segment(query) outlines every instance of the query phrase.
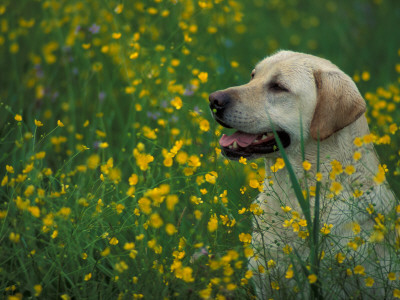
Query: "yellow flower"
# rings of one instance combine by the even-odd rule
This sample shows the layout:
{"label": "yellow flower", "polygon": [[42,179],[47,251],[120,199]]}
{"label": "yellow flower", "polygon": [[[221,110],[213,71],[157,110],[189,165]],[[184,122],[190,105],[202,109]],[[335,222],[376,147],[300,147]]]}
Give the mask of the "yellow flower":
{"label": "yellow flower", "polygon": [[253,276],[253,271],[252,270],[248,270],[247,272],[246,270],[245,277],[247,279],[251,279]]}
{"label": "yellow flower", "polygon": [[363,143],[362,144],[362,139],[358,137],[356,137],[353,142],[355,146],[356,144],[357,147],[361,147]]}
{"label": "yellow flower", "polygon": [[18,233],[11,232],[9,236],[10,241],[14,242],[15,243],[19,243],[20,239],[20,234]]}
{"label": "yellow flower", "polygon": [[367,81],[370,80],[370,73],[368,71],[364,71],[363,73],[362,71],[361,77],[363,81]]}
{"label": "yellow flower", "polygon": [[153,7],[149,7],[147,10],[147,11],[150,15],[154,15],[158,13],[158,10],[157,9]]}
{"label": "yellow flower", "polygon": [[254,252],[252,248],[251,247],[247,247],[245,248],[244,249],[244,256],[247,258],[252,257],[254,254]]}
{"label": "yellow flower", "polygon": [[206,72],[200,72],[198,76],[198,77],[202,83],[206,83],[208,80],[208,73]]}
{"label": "yellow flower", "polygon": [[175,206],[179,201],[179,199],[177,195],[171,194],[173,195],[168,195],[166,198],[166,205],[168,210],[173,211]]}
{"label": "yellow flower", "polygon": [[246,212],[246,208],[244,207],[237,212],[240,214],[244,214]]}
{"label": "yellow flower", "polygon": [[394,123],[389,126],[389,131],[391,134],[395,134],[398,129],[398,128],[397,124]]}
{"label": "yellow flower", "polygon": [[281,158],[277,158],[275,164],[278,169],[283,169],[285,167],[285,163],[283,159]]}
{"label": "yellow flower", "polygon": [[261,274],[265,273],[265,269],[264,266],[260,265],[258,265],[258,272]]}
{"label": "yellow flower", "polygon": [[390,272],[388,275],[388,279],[392,281],[396,280],[396,274],[394,272]]}
{"label": "yellow flower", "polygon": [[310,164],[307,160],[303,162],[302,165],[305,171],[309,171],[311,167],[311,162]]}
{"label": "yellow flower", "polygon": [[339,252],[335,257],[336,259],[339,264],[343,263],[344,259],[345,261],[346,256],[343,254]]}
{"label": "yellow flower", "polygon": [[271,283],[271,288],[275,290],[279,290],[280,288],[278,282],[274,281],[272,282]]}
{"label": "yellow flower", "polygon": [[315,174],[317,175],[315,176],[317,181],[319,181],[317,182],[321,181],[323,176],[322,177],[322,173],[319,172]]}
{"label": "yellow flower", "polygon": [[149,154],[141,153],[136,149],[134,149],[133,152],[133,154],[136,160],[136,163],[142,171],[144,171],[148,169],[149,162],[150,163],[154,161],[154,157],[153,156]]}
{"label": "yellow flower", "polygon": [[163,221],[159,214],[157,213],[153,213],[150,217],[150,225],[154,228],[158,229],[159,228],[163,225]]}
{"label": "yellow flower", "polygon": [[118,184],[121,180],[121,170],[118,168],[110,168],[108,174],[109,178],[113,183]]}
{"label": "yellow flower", "polygon": [[398,298],[400,298],[400,290],[398,289],[394,289],[393,292],[393,297]]}
{"label": "yellow flower", "polygon": [[109,244],[112,245],[117,245],[119,242],[117,238],[115,237],[113,237],[109,240]]}
{"label": "yellow flower", "polygon": [[188,267],[184,267],[182,270],[182,280],[184,280],[186,282],[194,282],[194,278],[192,276],[192,272],[193,272],[192,268]]}
{"label": "yellow flower", "polygon": [[368,288],[369,287],[373,286],[374,282],[374,279],[370,277],[367,277],[365,280],[365,284]]}
{"label": "yellow flower", "polygon": [[379,165],[377,174],[376,175],[374,178],[374,180],[378,185],[382,184],[385,180],[385,170],[383,166],[381,165]]}
{"label": "yellow flower", "polygon": [[87,165],[89,169],[95,169],[99,166],[100,162],[100,156],[97,154],[92,154],[87,160]]}
{"label": "yellow flower", "polygon": [[301,227],[306,227],[307,225],[307,221],[305,219],[301,219],[298,223]]}
{"label": "yellow flower", "polygon": [[310,274],[308,277],[309,283],[312,284],[316,282],[317,280],[317,276],[314,274]]}
{"label": "yellow flower", "polygon": [[284,206],[286,207],[281,206],[281,208],[284,212],[288,212],[292,210],[291,209],[289,206]]}
{"label": "yellow flower", "polygon": [[272,268],[276,267],[276,262],[275,261],[271,259],[271,261],[270,259],[267,263],[268,268]]}
{"label": "yellow flower", "polygon": [[331,224],[327,225],[329,224],[324,223],[324,226],[320,229],[322,230],[320,230],[322,234],[326,235],[330,233],[331,231],[330,229],[334,226]]}
{"label": "yellow flower", "polygon": [[14,168],[12,166],[6,165],[6,171],[9,173],[14,173]]}
{"label": "yellow flower", "polygon": [[246,165],[247,163],[247,159],[243,157],[240,157],[239,162],[240,163]]}
{"label": "yellow flower", "polygon": [[250,187],[255,189],[260,187],[260,184],[258,180],[256,179],[252,179],[249,181],[249,185]]}
{"label": "yellow flower", "polygon": [[89,273],[85,275],[84,278],[85,281],[89,281],[91,279],[92,275],[92,273]]}
{"label": "yellow flower", "polygon": [[142,198],[138,200],[138,204],[141,211],[146,214],[150,214],[152,210],[151,207],[151,200],[145,197],[142,197]]}
{"label": "yellow flower", "polygon": [[154,130],[147,126],[143,126],[142,131],[143,129],[143,135],[148,138],[151,139],[155,139],[157,138],[156,131],[157,130]]}
{"label": "yellow flower", "polygon": [[289,279],[293,278],[294,274],[294,272],[292,268],[293,266],[294,265],[290,264],[288,269],[285,274],[285,278]]}
{"label": "yellow flower", "polygon": [[340,162],[336,160],[334,160],[331,162],[332,168],[332,172],[334,172],[334,174],[341,174],[343,171],[342,166]]}
{"label": "yellow flower", "polygon": [[209,232],[213,232],[217,230],[218,226],[218,219],[216,215],[215,214],[211,216],[207,226]]}
{"label": "yellow flower", "polygon": [[0,219],[4,219],[7,215],[7,211],[5,210],[0,210]]}
{"label": "yellow flower", "polygon": [[353,222],[352,225],[352,230],[354,234],[356,234],[360,233],[361,229],[360,225],[356,222]]}
{"label": "yellow flower", "polygon": [[16,114],[14,118],[15,120],[19,122],[22,121],[22,116],[18,114]]}
{"label": "yellow flower", "polygon": [[171,61],[171,65],[174,67],[176,67],[180,65],[180,60],[178,59],[172,59]]}
{"label": "yellow flower", "polygon": [[41,294],[42,290],[42,286],[39,284],[38,284],[34,286],[35,293],[34,296],[37,297]]}
{"label": "yellow flower", "polygon": [[1,182],[1,186],[5,186],[8,182],[8,175],[5,175],[2,180]]}
{"label": "yellow flower", "polygon": [[165,227],[165,231],[166,231],[168,235],[174,235],[177,231],[176,227],[172,224],[168,223]]}
{"label": "yellow flower", "polygon": [[237,68],[239,65],[239,63],[235,61],[231,61],[231,63],[230,63],[232,68]]}
{"label": "yellow flower", "polygon": [[133,250],[135,248],[135,244],[132,242],[126,242],[123,247],[125,251],[126,250]]}
{"label": "yellow flower", "polygon": [[32,206],[28,207],[28,210],[32,215],[33,216],[37,218],[41,217],[40,216],[40,208],[36,206]]}
{"label": "yellow flower", "polygon": [[120,14],[122,13],[124,6],[124,4],[118,4],[114,9],[115,13]]}
{"label": "yellow flower", "polygon": [[205,175],[205,180],[210,183],[213,184],[217,183],[216,182],[216,179],[218,176],[216,172],[214,171],[211,172]]}
{"label": "yellow flower", "polygon": [[69,216],[71,212],[71,208],[67,207],[63,207],[59,210],[58,214],[62,216],[67,217]]}
{"label": "yellow flower", "polygon": [[182,107],[182,101],[180,97],[178,96],[177,96],[172,100],[170,101],[171,105],[177,109],[178,110],[180,110]]}
{"label": "yellow flower", "polygon": [[335,182],[332,182],[330,189],[330,191],[335,193],[335,195],[337,195],[341,192],[343,188],[341,184],[339,182],[333,181]]}
{"label": "yellow flower", "polygon": [[129,178],[128,181],[129,179],[129,184],[130,186],[135,185],[138,183],[138,176],[136,174],[132,174]]}
{"label": "yellow flower", "polygon": [[201,120],[199,124],[200,126],[200,130],[205,132],[209,131],[210,127],[210,125],[208,121],[209,120],[204,119],[202,120]]}
{"label": "yellow flower", "polygon": [[353,158],[356,162],[357,161],[362,157],[362,154],[360,152],[356,151],[355,153],[354,151]]}
{"label": "yellow flower", "polygon": [[54,230],[51,236],[52,239],[55,239],[58,235],[58,230]]}
{"label": "yellow flower", "polygon": [[183,151],[179,151],[176,156],[175,158],[179,165],[180,164],[184,164],[186,163],[188,159],[188,155],[187,153]]}
{"label": "yellow flower", "polygon": [[200,220],[202,216],[202,212],[198,210],[195,210],[194,213],[196,219],[199,220]]}
{"label": "yellow flower", "polygon": [[112,38],[115,39],[119,39],[120,38],[122,34],[119,32],[116,32],[112,33]]}
{"label": "yellow flower", "polygon": [[355,172],[355,167],[351,165],[347,165],[349,166],[346,166],[345,171],[346,174],[351,175]]}
{"label": "yellow flower", "polygon": [[212,291],[212,288],[210,287],[207,288],[199,291],[199,294],[200,298],[205,299],[209,299],[211,295]]}
{"label": "yellow flower", "polygon": [[286,254],[290,254],[293,250],[293,248],[291,246],[287,245],[285,245],[282,250],[284,250],[282,251]]}
{"label": "yellow flower", "polygon": [[252,238],[251,234],[245,233],[240,233],[239,236],[239,240],[244,243],[246,244],[250,244],[252,240]]}
{"label": "yellow flower", "polygon": [[199,157],[195,155],[191,155],[187,161],[189,167],[194,167],[196,168],[201,166],[201,162]]}
{"label": "yellow flower", "polygon": [[42,127],[43,125],[44,124],[40,121],[35,119],[34,122],[37,127]]}
{"label": "yellow flower", "polygon": [[122,212],[125,208],[126,207],[122,204],[117,204],[115,208],[118,214],[121,214]]}
{"label": "yellow flower", "polygon": [[64,127],[64,124],[59,120],[58,119],[57,124],[59,127]]}
{"label": "yellow flower", "polygon": [[363,266],[359,265],[358,264],[355,268],[354,266],[354,271],[353,269],[354,274],[365,275],[365,268]]}

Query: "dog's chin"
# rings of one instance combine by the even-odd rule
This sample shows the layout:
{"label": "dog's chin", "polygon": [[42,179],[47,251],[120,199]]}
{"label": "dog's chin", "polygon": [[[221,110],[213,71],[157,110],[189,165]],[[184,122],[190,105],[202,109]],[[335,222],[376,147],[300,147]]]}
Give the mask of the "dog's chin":
{"label": "dog's chin", "polygon": [[[220,144],[223,155],[229,159],[234,160],[238,160],[242,157],[248,159],[254,159],[267,156],[272,153],[279,151],[279,147],[277,143],[276,137],[272,132],[268,132],[260,134],[251,134],[239,131],[238,131],[230,136],[223,135],[220,140]],[[277,135],[283,147],[285,148],[289,146],[291,141],[289,134],[284,131],[278,131]]]}

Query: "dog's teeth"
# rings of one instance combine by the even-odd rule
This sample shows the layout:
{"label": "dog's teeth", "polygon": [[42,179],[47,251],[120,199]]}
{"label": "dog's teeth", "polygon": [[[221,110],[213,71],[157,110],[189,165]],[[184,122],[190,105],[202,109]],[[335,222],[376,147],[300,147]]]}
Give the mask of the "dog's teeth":
{"label": "dog's teeth", "polygon": [[237,149],[238,147],[236,140],[233,144],[233,149]]}
{"label": "dog's teeth", "polygon": [[229,145],[228,148],[231,149],[233,148],[232,145]]}
{"label": "dog's teeth", "polygon": [[253,145],[255,143],[258,143],[260,141],[256,139],[256,140],[253,141]]}
{"label": "dog's teeth", "polygon": [[263,140],[268,138],[268,136],[264,134],[261,139]]}

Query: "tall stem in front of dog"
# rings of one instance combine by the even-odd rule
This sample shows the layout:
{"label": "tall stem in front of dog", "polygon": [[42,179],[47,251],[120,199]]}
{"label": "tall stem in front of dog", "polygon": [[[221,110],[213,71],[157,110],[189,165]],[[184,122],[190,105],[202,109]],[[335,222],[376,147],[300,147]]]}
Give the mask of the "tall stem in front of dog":
{"label": "tall stem in front of dog", "polygon": [[[309,240],[311,264],[311,273],[305,266],[299,254],[296,255],[302,266],[302,269],[306,276],[313,274],[317,277],[317,281],[310,284],[312,293],[310,295],[310,299],[323,299],[322,295],[320,291],[320,286],[318,276],[318,267],[319,263],[318,246],[319,218],[319,193],[320,185],[317,181],[316,197],[314,209],[314,220],[311,219],[311,210],[309,198],[309,193],[307,193],[307,198],[304,197],[299,181],[292,167],[287,155],[275,129],[272,124],[272,129],[280,152],[285,163],[295,194],[303,214],[307,222],[307,228],[311,235]],[[317,173],[319,170],[319,144],[318,142],[317,153]],[[301,129],[302,154],[304,158],[304,146],[303,133]]]}

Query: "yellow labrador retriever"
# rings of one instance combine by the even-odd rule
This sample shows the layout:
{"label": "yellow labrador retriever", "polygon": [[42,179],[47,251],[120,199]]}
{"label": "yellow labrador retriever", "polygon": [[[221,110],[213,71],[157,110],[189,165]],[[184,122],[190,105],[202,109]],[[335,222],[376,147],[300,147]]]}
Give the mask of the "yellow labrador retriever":
{"label": "yellow labrador retriever", "polygon": [[[321,224],[326,223],[326,229],[331,231],[333,236],[344,238],[336,244],[341,250],[355,235],[352,225],[357,224],[363,229],[372,229],[375,224],[374,218],[378,212],[383,213],[394,206],[394,196],[385,183],[377,184],[373,179],[379,169],[379,162],[371,143],[358,148],[354,143],[355,138],[369,135],[369,130],[365,116],[366,106],[365,102],[352,79],[328,60],[310,55],[288,51],[281,51],[258,62],[251,74],[251,80],[246,84],[212,93],[208,98],[214,119],[223,126],[238,130],[231,135],[223,135],[219,143],[225,156],[232,159],[265,157],[267,175],[263,191],[256,201],[264,213],[255,216],[252,246],[258,251],[256,256],[250,260],[250,267],[256,272],[266,268],[270,259],[279,260],[279,256],[285,245],[294,246],[297,240],[305,239],[308,234],[303,232],[303,237],[299,238],[298,233],[303,231],[301,225],[289,231],[291,215],[288,211],[301,213],[301,208],[297,200],[286,168],[270,171],[280,154],[273,131],[275,130],[302,187],[315,185],[315,177],[317,165],[317,150],[320,158],[320,179],[325,187],[325,196],[320,205]],[[266,298],[271,284],[261,274],[256,278],[257,294],[259,298]],[[303,164],[306,159],[312,167],[305,173]],[[356,150],[361,154],[361,159],[355,160],[353,155]],[[351,166],[347,176],[343,171],[346,166]],[[342,291],[336,296],[344,298],[346,294]],[[336,182],[335,175],[342,176],[341,181]],[[313,208],[314,197],[310,197],[310,203]],[[368,207],[374,213],[367,213]]]}

